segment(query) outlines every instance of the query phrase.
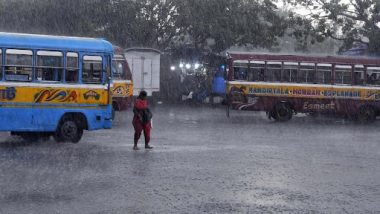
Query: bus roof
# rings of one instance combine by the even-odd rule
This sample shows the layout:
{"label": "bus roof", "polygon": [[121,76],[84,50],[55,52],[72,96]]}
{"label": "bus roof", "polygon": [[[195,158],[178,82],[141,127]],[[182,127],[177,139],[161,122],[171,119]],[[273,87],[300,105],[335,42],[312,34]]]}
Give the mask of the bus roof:
{"label": "bus roof", "polygon": [[342,64],[349,65],[355,64],[366,65],[380,65],[380,58],[371,57],[345,56],[322,56],[300,55],[291,55],[269,54],[245,53],[228,53],[228,58],[235,60],[259,61],[272,61],[293,62],[316,63]]}
{"label": "bus roof", "polygon": [[88,38],[82,37],[53,36],[47,35],[30,34],[10,33],[0,32],[0,47],[11,48],[25,48],[36,49],[59,50],[77,51],[100,52],[107,52],[112,53],[113,49],[112,44],[107,41],[103,39]]}

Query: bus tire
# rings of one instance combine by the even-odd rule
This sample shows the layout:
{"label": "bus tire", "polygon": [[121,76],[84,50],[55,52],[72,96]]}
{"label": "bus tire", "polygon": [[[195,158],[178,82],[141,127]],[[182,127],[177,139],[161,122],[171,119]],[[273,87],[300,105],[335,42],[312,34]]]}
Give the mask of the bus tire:
{"label": "bus tire", "polygon": [[274,107],[273,114],[272,112],[273,116],[272,117],[277,121],[283,122],[288,121],[292,118],[293,114],[293,111],[288,103],[279,103]]}
{"label": "bus tire", "polygon": [[83,128],[81,128],[79,124],[75,120],[70,117],[64,117],[58,127],[55,134],[54,135],[54,139],[58,142],[67,142],[78,143],[82,137],[83,133]]}
{"label": "bus tire", "polygon": [[375,110],[372,106],[366,105],[359,107],[358,117],[358,121],[361,123],[373,123],[376,119],[376,114]]}

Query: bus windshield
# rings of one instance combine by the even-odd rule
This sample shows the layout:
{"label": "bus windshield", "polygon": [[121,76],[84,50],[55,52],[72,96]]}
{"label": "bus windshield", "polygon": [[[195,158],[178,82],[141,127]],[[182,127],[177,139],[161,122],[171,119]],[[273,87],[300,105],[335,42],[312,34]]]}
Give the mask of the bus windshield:
{"label": "bus windshield", "polygon": [[120,61],[118,61],[114,60],[112,64],[113,73],[114,77],[114,79],[118,79],[122,80],[126,78],[125,67],[126,67],[124,62]]}
{"label": "bus windshield", "polygon": [[124,59],[114,59],[112,65],[113,76],[115,80],[130,80],[132,79],[132,75],[130,69],[126,60]]}

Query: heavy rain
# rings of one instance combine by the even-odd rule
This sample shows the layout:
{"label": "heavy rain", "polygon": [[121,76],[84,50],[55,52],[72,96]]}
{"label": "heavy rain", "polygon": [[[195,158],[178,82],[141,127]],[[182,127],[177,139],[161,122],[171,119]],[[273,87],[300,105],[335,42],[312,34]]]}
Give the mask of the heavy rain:
{"label": "heavy rain", "polygon": [[105,0],[0,0],[0,213],[238,213],[380,213],[380,145],[379,141],[380,91],[380,2],[375,0],[333,0],[319,1],[297,0]]}

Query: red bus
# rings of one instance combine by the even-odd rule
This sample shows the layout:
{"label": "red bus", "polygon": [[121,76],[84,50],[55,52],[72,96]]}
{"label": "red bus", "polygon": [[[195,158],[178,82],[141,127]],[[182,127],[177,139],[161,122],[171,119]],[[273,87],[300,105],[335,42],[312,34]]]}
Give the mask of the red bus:
{"label": "red bus", "polygon": [[242,53],[228,53],[227,107],[227,116],[230,110],[266,111],[269,117],[279,121],[289,121],[295,113],[331,113],[356,118],[363,122],[373,122],[380,113],[380,59],[376,58],[333,56],[280,55],[270,54]]}

